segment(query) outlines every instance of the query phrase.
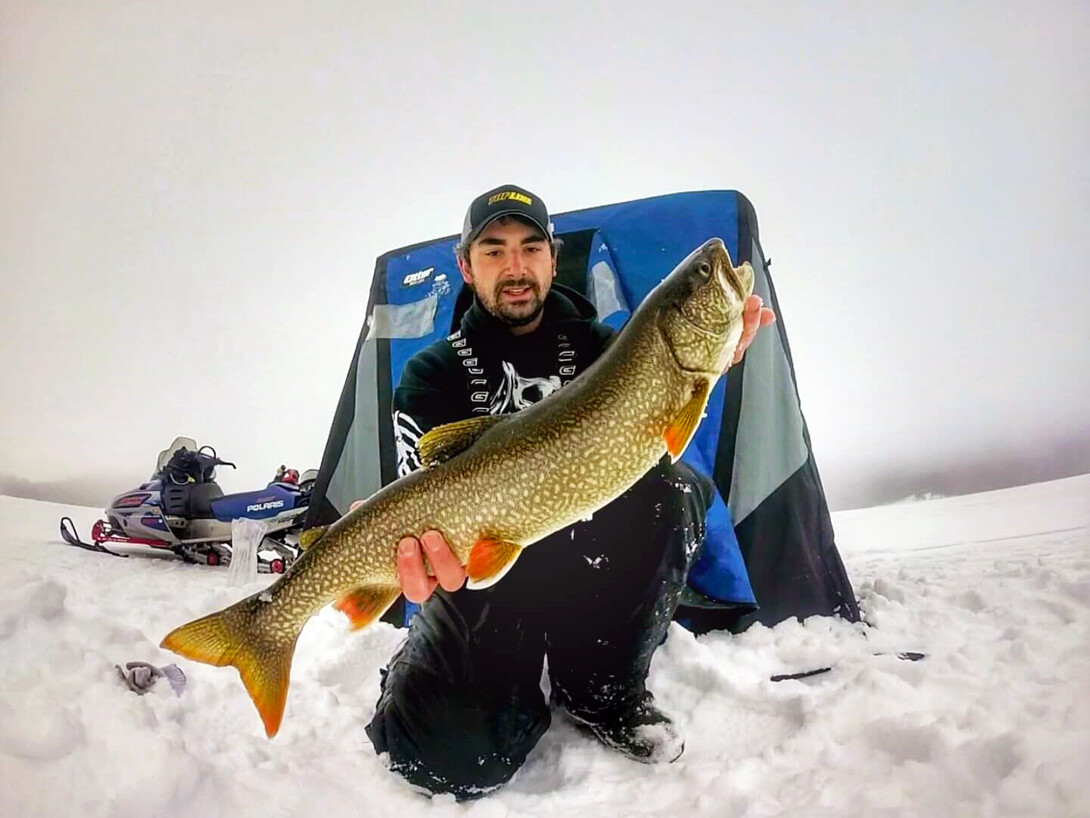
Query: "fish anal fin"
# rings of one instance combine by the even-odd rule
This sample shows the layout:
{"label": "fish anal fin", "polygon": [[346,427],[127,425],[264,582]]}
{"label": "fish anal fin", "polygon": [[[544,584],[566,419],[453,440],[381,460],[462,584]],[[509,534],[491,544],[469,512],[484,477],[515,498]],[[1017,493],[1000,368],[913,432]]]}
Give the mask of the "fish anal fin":
{"label": "fish anal fin", "polygon": [[691,440],[702,418],[709,399],[710,389],[709,379],[700,378],[694,387],[692,395],[680,412],[666,428],[664,437],[672,462],[676,462],[681,456]]}
{"label": "fish anal fin", "polygon": [[304,531],[299,535],[298,545],[301,550],[306,551],[310,549],[323,535],[329,526],[325,525],[311,528]]}
{"label": "fish anal fin", "polygon": [[358,630],[372,623],[384,614],[401,594],[400,586],[387,586],[369,585],[356,588],[343,595],[332,606],[349,617],[351,630]]}
{"label": "fish anal fin", "polygon": [[524,548],[511,542],[500,539],[486,537],[477,541],[470,552],[466,567],[468,580],[467,587],[476,590],[486,588],[498,582],[511,568]]}
{"label": "fish anal fin", "polygon": [[500,415],[486,415],[442,425],[430,430],[421,437],[417,446],[422,465],[428,468],[450,459],[468,448],[493,425],[503,419]]}
{"label": "fish anal fin", "polygon": [[255,598],[251,597],[217,613],[199,619],[175,629],[164,638],[160,646],[187,658],[220,667],[230,665],[236,668],[263,722],[267,736],[271,738],[277,734],[283,717],[290,679],[290,671],[295,645],[301,626],[293,632],[270,632],[257,626],[253,611],[256,605]]}

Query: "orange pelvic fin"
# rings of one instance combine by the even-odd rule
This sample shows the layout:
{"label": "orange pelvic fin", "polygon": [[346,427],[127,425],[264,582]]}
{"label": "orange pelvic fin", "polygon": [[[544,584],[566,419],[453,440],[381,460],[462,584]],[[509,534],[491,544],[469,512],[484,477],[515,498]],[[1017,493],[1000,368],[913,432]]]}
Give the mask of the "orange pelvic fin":
{"label": "orange pelvic fin", "polygon": [[298,633],[290,634],[262,631],[253,615],[256,599],[252,597],[217,613],[199,619],[175,629],[164,638],[160,646],[185,657],[216,666],[232,665],[238,669],[241,678],[262,719],[267,736],[271,738],[278,732],[284,712],[289,683],[291,662]]}
{"label": "orange pelvic fin", "polygon": [[691,440],[704,414],[710,393],[709,380],[702,378],[697,382],[690,399],[666,429],[664,435],[665,440],[672,462],[676,462],[680,457]]}
{"label": "orange pelvic fin", "polygon": [[495,584],[509,571],[523,550],[522,546],[501,539],[481,538],[471,549],[466,567],[468,579],[467,587],[471,589],[483,589]]}
{"label": "orange pelvic fin", "polygon": [[359,587],[347,593],[334,603],[334,607],[347,615],[350,621],[351,630],[357,630],[367,626],[380,617],[396,600],[401,593],[400,586],[377,586],[372,585]]}

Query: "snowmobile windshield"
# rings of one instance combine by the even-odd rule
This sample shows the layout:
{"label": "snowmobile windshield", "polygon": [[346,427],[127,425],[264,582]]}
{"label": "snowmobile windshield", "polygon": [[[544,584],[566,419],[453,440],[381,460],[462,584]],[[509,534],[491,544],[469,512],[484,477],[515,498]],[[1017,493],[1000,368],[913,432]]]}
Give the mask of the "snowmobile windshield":
{"label": "snowmobile windshield", "polygon": [[199,448],[193,439],[186,437],[176,437],[172,444],[166,449],[161,452],[158,457],[155,471],[155,475],[161,472],[171,460],[175,453],[183,448],[192,452],[196,452]]}

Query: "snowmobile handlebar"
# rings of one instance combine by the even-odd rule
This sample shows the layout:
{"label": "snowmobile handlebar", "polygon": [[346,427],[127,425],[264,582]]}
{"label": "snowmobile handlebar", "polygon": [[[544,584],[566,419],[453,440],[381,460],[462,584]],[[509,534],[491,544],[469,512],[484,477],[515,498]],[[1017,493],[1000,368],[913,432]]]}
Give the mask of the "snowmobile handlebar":
{"label": "snowmobile handlebar", "polygon": [[197,452],[198,457],[203,460],[206,467],[227,466],[233,468],[237,468],[234,463],[220,459],[215,449],[211,446],[206,445],[201,447]]}
{"label": "snowmobile handlebar", "polygon": [[214,481],[214,471],[217,466],[228,466],[233,469],[237,468],[234,463],[220,459],[212,447],[203,447],[195,452],[183,448],[175,453],[161,472],[164,478],[168,479],[173,483],[181,485],[191,482],[202,483]]}

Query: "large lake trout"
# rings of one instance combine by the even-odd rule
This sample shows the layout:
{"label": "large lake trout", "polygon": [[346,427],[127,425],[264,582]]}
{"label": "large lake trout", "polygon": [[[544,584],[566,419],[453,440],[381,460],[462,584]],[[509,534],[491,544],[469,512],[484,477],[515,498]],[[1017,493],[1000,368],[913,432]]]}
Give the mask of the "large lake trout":
{"label": "large lake trout", "polygon": [[418,537],[430,528],[440,531],[467,570],[469,589],[485,588],[501,579],[528,546],[598,510],[625,492],[668,453],[676,461],[692,438],[703,415],[712,388],[731,359],[741,335],[743,302],[753,289],[753,271],[747,262],[735,268],[721,239],[712,239],[693,251],[647,297],[609,347],[582,375],[550,397],[516,414],[475,418],[435,428],[420,439],[419,452],[424,468],[389,484],[325,530],[306,532],[306,551],[279,580],[262,592],[170,632],[161,645],[192,660],[237,668],[271,738],[280,729],[296,640],[307,620],[330,602],[347,615],[355,629],[378,619],[401,595],[396,568],[397,542],[407,536]]}

